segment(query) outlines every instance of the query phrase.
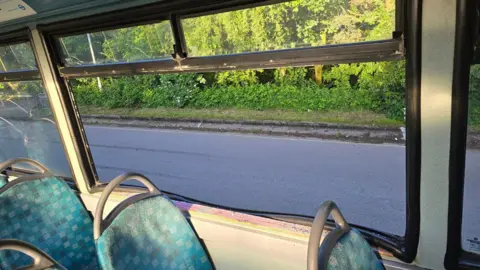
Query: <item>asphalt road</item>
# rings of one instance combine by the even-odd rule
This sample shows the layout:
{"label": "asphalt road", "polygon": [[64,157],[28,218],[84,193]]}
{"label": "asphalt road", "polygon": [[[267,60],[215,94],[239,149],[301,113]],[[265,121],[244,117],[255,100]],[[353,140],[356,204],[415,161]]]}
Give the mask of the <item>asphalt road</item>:
{"label": "asphalt road", "polygon": [[146,174],[162,189],[212,203],[240,208],[312,215],[323,201],[330,200],[336,201],[351,222],[400,233],[404,230],[405,206],[403,202],[405,197],[404,148],[400,146],[388,145],[353,144],[327,141],[258,136],[120,128],[107,128],[90,126],[87,130],[87,135],[101,180],[108,180],[124,171],[136,171]]}
{"label": "asphalt road", "polygon": [[[404,146],[364,144],[308,139],[215,133],[87,126],[87,136],[101,180],[108,181],[122,172],[135,171],[147,175],[161,189],[208,202],[237,208],[312,215],[323,201],[332,200],[337,203],[349,222],[401,235],[405,232],[405,151]],[[464,238],[472,238],[480,235],[480,206],[476,198],[480,188],[480,151],[469,151],[467,156]],[[62,156],[60,145],[54,129],[43,123],[31,134],[48,133],[43,136],[30,136],[28,144],[31,150],[40,146],[38,142],[48,140],[57,151],[51,151],[49,157],[45,157],[45,151],[33,152],[46,160],[47,166],[57,167],[60,174],[63,166],[67,168]],[[11,130],[2,134],[2,155],[12,156],[8,153],[22,148],[16,145],[23,140]]]}

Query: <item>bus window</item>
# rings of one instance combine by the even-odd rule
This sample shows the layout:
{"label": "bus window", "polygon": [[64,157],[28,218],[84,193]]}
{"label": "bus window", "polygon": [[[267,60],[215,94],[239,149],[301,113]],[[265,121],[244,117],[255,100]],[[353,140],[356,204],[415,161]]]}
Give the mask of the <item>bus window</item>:
{"label": "bus window", "polygon": [[71,173],[63,149],[49,105],[48,99],[44,89],[40,81],[31,81],[27,82],[16,82],[0,83],[0,120],[1,140],[0,159],[3,161],[13,158],[17,158],[28,157],[42,163],[54,173],[60,176],[71,177]]}
{"label": "bus window", "polygon": [[405,154],[403,128],[405,90],[404,85],[404,62],[371,63],[239,71],[107,77],[101,78],[101,89],[96,78],[75,79],[70,82],[82,118],[100,181],[108,181],[120,173],[134,171],[145,174],[162,190],[230,208],[277,212],[291,214],[313,216],[319,203],[328,200],[336,201],[350,222],[402,236],[405,229]]}
{"label": "bus window", "polygon": [[31,70],[36,69],[35,57],[34,57],[32,49],[29,43],[21,43],[19,44],[14,44],[6,46],[0,46],[0,72],[7,72],[23,70]]}
{"label": "bus window", "polygon": [[[36,80],[32,81],[16,81],[0,82],[0,142],[2,146],[0,150],[0,160],[4,161],[13,158],[30,158],[41,162],[54,173],[60,176],[71,177],[70,169],[54,122],[47,95],[41,81]],[[16,44],[0,46],[0,71],[5,78],[10,72],[19,71],[29,71],[36,70],[36,61],[31,47],[29,43]],[[30,170],[34,168],[23,167],[19,169]]]}
{"label": "bus window", "polygon": [[207,56],[262,51],[320,46],[325,45],[351,43],[386,39],[390,39],[395,26],[395,1],[391,0],[383,1],[318,1],[296,0],[283,3],[211,15],[188,18],[183,19],[182,23],[189,56]]}
{"label": "bus window", "polygon": [[64,57],[64,61],[67,66],[74,66],[90,64],[102,64],[109,63],[170,58],[173,45],[174,44],[169,21],[165,21],[156,24],[132,27],[114,30],[104,31],[88,34],[64,37],[59,40],[62,51]]}
{"label": "bus window", "polygon": [[469,98],[468,125],[468,129],[467,150],[465,164],[465,183],[464,198],[463,229],[462,234],[463,240],[463,248],[468,251],[480,254],[480,206],[478,203],[478,190],[480,190],[480,170],[478,164],[480,157],[480,76],[480,65],[475,65],[471,67],[470,75]]}
{"label": "bus window", "polygon": [[[317,1],[295,1],[213,15],[198,14],[188,18],[171,16],[180,20],[184,30],[187,54],[172,60],[172,55],[178,52],[181,42],[174,47],[171,34],[175,32],[176,40],[183,40],[172,19],[173,32],[167,22],[65,37],[58,36],[57,49],[62,49],[67,68],[60,68],[60,75],[67,79],[83,122],[99,181],[107,182],[120,173],[131,171],[145,174],[162,190],[229,208],[313,216],[321,202],[331,199],[337,203],[349,222],[403,237],[406,223],[405,127],[405,61],[393,61],[320,65],[305,56],[300,64],[279,61],[275,68],[259,64],[247,70],[236,69],[235,63],[222,63],[232,70],[225,71],[212,63],[219,59],[213,55],[390,39],[394,27],[394,1],[384,1],[349,1],[325,6]],[[236,55],[234,61],[241,62],[244,55]],[[99,65],[124,61],[129,64]],[[396,53],[399,60],[403,57],[399,48]],[[289,31],[276,31],[277,26]],[[147,59],[163,61],[140,61]]]}

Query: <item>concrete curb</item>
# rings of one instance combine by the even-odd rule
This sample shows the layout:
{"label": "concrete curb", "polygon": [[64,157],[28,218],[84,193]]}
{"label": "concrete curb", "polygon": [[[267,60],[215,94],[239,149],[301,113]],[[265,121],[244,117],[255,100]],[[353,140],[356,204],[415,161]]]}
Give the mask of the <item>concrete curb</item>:
{"label": "concrete curb", "polygon": [[154,117],[156,118],[130,116],[112,115],[82,115],[82,118],[94,119],[109,120],[145,121],[157,121],[162,122],[185,123],[194,123],[217,124],[225,124],[265,126],[300,127],[321,128],[351,129],[352,130],[362,129],[386,131],[390,131],[395,132],[399,131],[399,128],[362,125],[353,125],[332,123],[314,122],[294,122],[284,121],[262,120],[263,121],[255,120],[228,120],[206,119],[183,118],[185,119],[168,118]]}
{"label": "concrete curb", "polygon": [[162,118],[151,118],[135,117],[112,115],[82,115],[82,120],[85,124],[96,125],[120,126],[171,129],[209,131],[214,132],[228,132],[241,133],[260,134],[282,136],[306,137],[370,143],[404,143],[401,128],[390,128],[363,126],[323,123],[301,122],[265,121],[243,121],[221,120],[178,119]]}

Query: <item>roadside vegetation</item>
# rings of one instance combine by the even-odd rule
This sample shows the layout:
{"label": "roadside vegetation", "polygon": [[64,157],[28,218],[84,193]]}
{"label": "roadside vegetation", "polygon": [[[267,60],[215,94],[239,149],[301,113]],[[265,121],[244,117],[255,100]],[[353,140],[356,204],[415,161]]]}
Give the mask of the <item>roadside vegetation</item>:
{"label": "roadside vegetation", "polygon": [[[405,88],[404,61],[398,62],[368,63],[290,68],[232,71],[213,73],[146,75],[129,77],[80,79],[72,82],[76,100],[85,114],[102,113],[120,113],[128,115],[145,115],[172,118],[202,118],[256,120],[307,121],[381,125],[397,125],[403,121],[404,113]],[[323,1],[311,0],[299,0],[280,4],[183,20],[183,26],[190,56],[203,56],[359,42],[391,38],[394,27],[394,0]],[[160,58],[171,55],[172,45],[168,24],[158,24],[90,34],[97,63],[105,63]],[[85,35],[64,38],[61,42],[68,60],[73,66],[93,62]]]}
{"label": "roadside vegetation", "polygon": [[144,118],[151,118],[178,119],[185,120],[200,119],[223,120],[243,120],[268,121],[309,122],[331,123],[375,126],[384,127],[402,127],[404,122],[387,118],[383,115],[367,111],[357,112],[313,112],[304,112],[281,110],[257,110],[235,109],[191,109],[185,108],[181,109],[177,108],[123,108],[111,109],[85,105],[79,108],[82,115],[102,115],[125,116]]}
{"label": "roadside vegetation", "polygon": [[[343,64],[339,65],[323,65],[289,68],[228,71],[213,73],[189,73],[77,79],[70,81],[77,102],[83,114],[115,114],[152,117],[239,120],[268,120],[328,122],[392,126],[403,125],[405,109],[405,61],[392,62]],[[297,0],[284,3],[182,20],[189,56],[204,56],[372,41],[391,38],[394,28],[395,0]],[[62,38],[60,43],[67,65],[77,65],[125,62],[169,58],[173,51],[173,40],[168,21],[154,24],[73,36]],[[480,125],[480,67],[474,66],[472,70],[469,121],[473,125]],[[15,52],[0,51],[1,69],[7,70],[9,63],[20,63],[17,58],[23,57],[25,48],[15,48]],[[10,95],[9,84],[0,84],[3,93]],[[29,85],[25,83],[25,91],[30,93],[39,92]]]}

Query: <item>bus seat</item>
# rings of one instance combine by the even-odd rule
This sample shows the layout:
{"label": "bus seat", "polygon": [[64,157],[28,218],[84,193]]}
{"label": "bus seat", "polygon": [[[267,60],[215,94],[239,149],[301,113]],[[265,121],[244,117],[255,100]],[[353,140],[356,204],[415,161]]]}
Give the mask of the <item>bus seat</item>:
{"label": "bus seat", "polygon": [[[147,178],[142,175],[129,173],[121,175],[112,180],[103,192],[96,209],[94,221],[94,234],[99,262],[102,268],[107,270],[116,269],[212,269],[212,264],[208,255],[194,231],[180,210],[153,185]],[[136,195],[129,198],[121,203],[103,220],[103,209],[110,193],[119,185],[126,180],[137,180],[147,186],[149,192]]]}
{"label": "bus seat", "polygon": [[7,178],[6,176],[0,175],[0,188],[1,188],[8,183]]}
{"label": "bus seat", "polygon": [[[341,237],[330,252],[330,256],[328,258],[328,270],[353,269],[372,269],[383,270],[384,268],[382,264],[375,255],[370,246],[357,230],[352,229],[347,234]],[[319,256],[328,256],[327,251],[323,251]]]}
{"label": "bus seat", "polygon": [[3,251],[5,253],[9,252],[14,253],[10,256],[21,256],[18,254],[23,254],[30,257],[30,262],[26,265],[12,266],[7,264],[7,261],[1,256],[6,254],[0,253],[0,269],[9,269],[13,267],[13,269],[37,269],[60,270],[65,270],[65,268],[48,255],[39,249],[32,245],[23,241],[9,239],[5,240],[0,240],[0,251]]}
{"label": "bus seat", "polygon": [[[28,242],[50,255],[57,261],[68,269],[98,269],[98,262],[95,251],[92,228],[93,224],[91,218],[80,200],[66,182],[46,172],[41,175],[31,175],[19,178],[14,181],[8,183],[0,189],[0,239],[16,239]],[[28,262],[29,258],[25,256],[5,256],[10,265],[17,265]],[[21,159],[22,163],[28,163],[37,164],[27,159]],[[6,162],[11,163],[19,162],[18,160]]]}
{"label": "bus seat", "polygon": [[[307,266],[307,270],[317,270],[366,269],[383,270],[385,268],[368,243],[357,230],[351,228],[345,220],[335,203],[331,201],[326,201],[320,207],[313,222],[308,245]],[[320,245],[320,242],[326,220],[331,213],[338,226],[336,227],[327,234]]]}

